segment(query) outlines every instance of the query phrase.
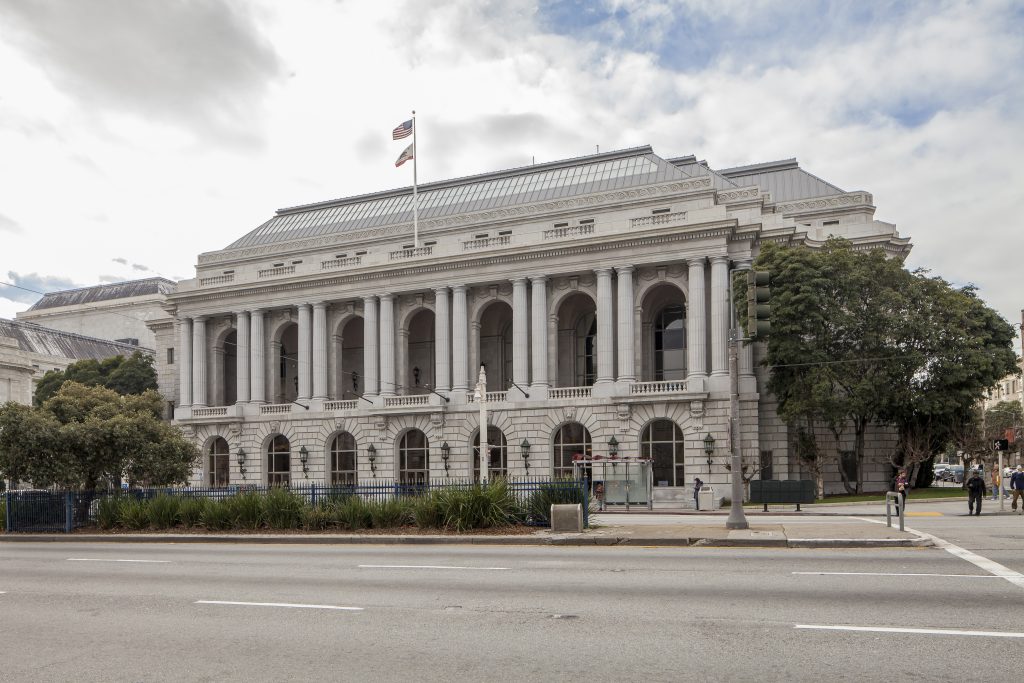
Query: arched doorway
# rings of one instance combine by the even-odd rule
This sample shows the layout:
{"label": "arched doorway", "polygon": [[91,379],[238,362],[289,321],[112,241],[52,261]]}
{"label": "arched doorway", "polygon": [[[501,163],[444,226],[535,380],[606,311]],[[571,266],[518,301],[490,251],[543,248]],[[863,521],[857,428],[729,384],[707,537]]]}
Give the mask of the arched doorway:
{"label": "arched doorway", "polygon": [[652,288],[644,298],[642,306],[642,377],[644,381],[664,381],[685,379],[687,371],[687,348],[686,307],[682,292],[676,286],[665,283]]}
{"label": "arched doorway", "polygon": [[659,419],[646,424],[641,434],[641,457],[651,458],[654,486],[686,486],[685,472],[683,432],[673,420]]}
{"label": "arched doorway", "polygon": [[597,335],[596,306],[592,298],[582,293],[575,293],[564,300],[558,309],[557,376],[559,386],[592,386],[596,378],[596,341]]}
{"label": "arched doorway", "polygon": [[425,433],[418,429],[410,429],[402,435],[399,444],[399,479],[402,484],[424,484],[428,482],[430,477],[429,468],[429,443]]}
{"label": "arched doorway", "polygon": [[217,437],[211,443],[208,450],[207,467],[207,482],[210,487],[222,487],[230,485],[229,484],[230,449],[227,441],[221,437]]}
{"label": "arched doorway", "polygon": [[581,424],[577,422],[569,422],[562,425],[555,434],[553,445],[553,476],[558,477],[573,477],[573,456],[585,457],[589,458],[592,454],[591,437],[590,432]]}
{"label": "arched doorway", "polygon": [[[504,433],[497,427],[489,425],[487,430],[489,455],[488,460],[488,480],[500,477],[506,477],[508,472],[507,459],[507,442]],[[480,441],[479,428],[474,437],[472,450],[474,481],[479,481],[480,477],[479,457]]]}
{"label": "arched doorway", "polygon": [[272,439],[268,446],[267,455],[267,484],[273,486],[290,486],[290,441],[284,436],[279,434]]}
{"label": "arched doorway", "polygon": [[504,301],[495,301],[485,308],[480,318],[479,351],[480,364],[485,365],[487,374],[487,391],[506,391],[512,382],[512,346],[513,342],[512,319],[512,308]]}
{"label": "arched doorway", "polygon": [[357,451],[355,437],[346,431],[337,435],[332,441],[330,451],[330,463],[329,482],[333,485],[357,485]]}
{"label": "arched doorway", "polygon": [[432,389],[435,385],[434,373],[435,369],[435,337],[434,333],[435,325],[434,311],[423,309],[416,313],[410,320],[408,325],[407,348],[408,349],[406,374],[404,379],[405,393],[410,394],[420,394],[429,393],[428,387]]}

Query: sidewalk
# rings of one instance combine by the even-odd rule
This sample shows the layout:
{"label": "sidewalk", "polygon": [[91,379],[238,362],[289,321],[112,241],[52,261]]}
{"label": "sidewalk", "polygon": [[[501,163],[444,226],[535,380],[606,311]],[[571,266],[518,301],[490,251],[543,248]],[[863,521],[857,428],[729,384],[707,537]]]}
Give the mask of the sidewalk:
{"label": "sidewalk", "polygon": [[304,544],[362,545],[371,544],[436,545],[443,544],[500,545],[612,546],[616,545],[805,548],[861,548],[930,546],[931,542],[908,532],[849,517],[830,517],[828,521],[806,517],[790,519],[776,515],[748,515],[750,528],[745,530],[727,530],[725,516],[639,514],[591,514],[591,527],[582,533],[554,533],[544,529],[521,535],[483,534],[445,535],[423,534],[360,534],[316,533],[261,534],[149,533],[0,534],[0,542],[203,543]]}

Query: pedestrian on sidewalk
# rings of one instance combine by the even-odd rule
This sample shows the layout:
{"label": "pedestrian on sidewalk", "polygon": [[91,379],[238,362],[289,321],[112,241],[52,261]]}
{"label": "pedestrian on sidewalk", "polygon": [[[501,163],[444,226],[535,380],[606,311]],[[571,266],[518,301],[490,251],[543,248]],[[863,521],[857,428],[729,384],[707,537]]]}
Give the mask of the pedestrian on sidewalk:
{"label": "pedestrian on sidewalk", "polygon": [[[1013,497],[1011,506],[1013,510],[1017,510],[1018,497],[1024,499],[1024,465],[1018,465],[1016,470],[1011,476],[1010,483]],[[1021,513],[1024,514],[1024,500],[1022,500],[1022,508]]]}
{"label": "pedestrian on sidewalk", "polygon": [[980,515],[983,497],[986,491],[985,483],[979,471],[972,468],[971,475],[966,484],[968,490],[969,498],[968,502],[969,506],[969,516],[972,512],[976,515]]}
{"label": "pedestrian on sidewalk", "polygon": [[700,511],[699,502],[699,492],[703,487],[703,483],[701,479],[695,476],[693,489],[693,493],[695,508],[698,511]]}
{"label": "pedestrian on sidewalk", "polygon": [[908,478],[906,469],[901,469],[897,476],[895,484],[896,491],[901,495],[901,507],[905,507],[905,503],[908,491]]}
{"label": "pedestrian on sidewalk", "polygon": [[993,467],[991,476],[992,492],[992,500],[995,501],[999,499],[1001,487],[1001,474],[999,471],[998,467]]}

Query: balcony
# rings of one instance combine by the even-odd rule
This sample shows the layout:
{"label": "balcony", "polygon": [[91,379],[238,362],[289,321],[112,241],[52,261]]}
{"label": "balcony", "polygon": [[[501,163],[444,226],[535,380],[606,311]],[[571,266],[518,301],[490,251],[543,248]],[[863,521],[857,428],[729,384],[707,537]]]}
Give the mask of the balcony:
{"label": "balcony", "polygon": [[228,409],[227,407],[207,407],[203,408],[192,408],[192,418],[198,418],[223,417],[227,415]]}
{"label": "balcony", "polygon": [[338,400],[336,401],[328,401],[324,403],[324,409],[327,411],[341,411],[356,410],[358,406],[358,400]]}
{"label": "balcony", "polygon": [[258,272],[258,277],[260,278],[281,276],[282,275],[294,274],[296,269],[294,265],[290,265],[288,266],[283,266],[260,270]]}
{"label": "balcony", "polygon": [[200,278],[200,286],[209,286],[234,282],[234,274],[227,274],[223,275]]}
{"label": "balcony", "polygon": [[502,236],[476,239],[463,242],[463,250],[467,251],[490,248],[509,245],[511,241],[511,235],[504,235]]}
{"label": "balcony", "polygon": [[431,395],[415,395],[411,396],[405,396],[385,397],[383,404],[385,408],[403,407],[424,406],[430,405],[429,400]]}
{"label": "balcony", "polygon": [[630,385],[630,395],[647,395],[666,394],[683,393],[687,391],[687,384],[685,380],[672,380],[666,381],[638,382]]}
{"label": "balcony", "polygon": [[389,260],[393,261],[402,260],[424,256],[428,256],[432,254],[433,247],[427,246],[422,247],[389,252]]}
{"label": "balcony", "polygon": [[260,406],[260,414],[262,415],[283,414],[291,412],[292,406],[291,402],[286,404],[269,404]]}
{"label": "balcony", "polygon": [[321,262],[321,270],[332,270],[334,269],[361,265],[362,256],[355,256],[344,258],[327,260]]}
{"label": "balcony", "polygon": [[570,226],[550,229],[543,231],[543,240],[554,239],[562,239],[570,237],[579,237],[594,234],[594,224],[584,224],[586,225]]}
{"label": "balcony", "polygon": [[548,399],[589,399],[592,395],[592,387],[586,386],[584,387],[569,387],[553,388],[548,391]]}
{"label": "balcony", "polygon": [[686,212],[674,212],[670,213],[660,214],[630,219],[630,224],[631,228],[643,228],[663,225],[686,220]]}
{"label": "balcony", "polygon": [[[494,392],[485,392],[485,401],[489,403],[498,402],[503,402],[507,400],[507,391],[498,391]],[[467,401],[471,403],[475,402],[475,396],[471,394],[467,397]]]}

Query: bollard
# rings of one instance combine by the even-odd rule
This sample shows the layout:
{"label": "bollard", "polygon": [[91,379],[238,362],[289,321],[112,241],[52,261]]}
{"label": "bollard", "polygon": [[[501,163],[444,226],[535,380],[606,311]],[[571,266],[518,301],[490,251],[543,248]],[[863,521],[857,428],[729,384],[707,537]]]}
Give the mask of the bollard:
{"label": "bollard", "polygon": [[583,529],[583,509],[581,504],[552,504],[550,512],[551,528],[551,532],[562,533],[567,533],[571,532],[582,533]]}

